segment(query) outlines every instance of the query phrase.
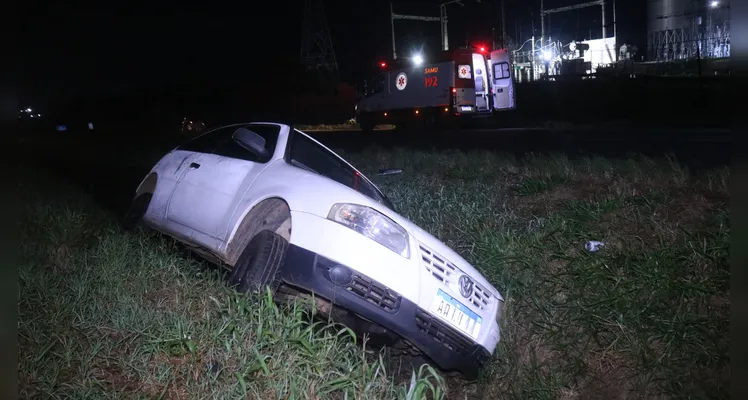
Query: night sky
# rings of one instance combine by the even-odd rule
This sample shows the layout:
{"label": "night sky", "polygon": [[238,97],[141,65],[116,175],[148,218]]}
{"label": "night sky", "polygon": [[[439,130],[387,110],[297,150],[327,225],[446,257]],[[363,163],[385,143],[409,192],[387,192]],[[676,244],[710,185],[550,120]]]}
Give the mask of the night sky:
{"label": "night sky", "polygon": [[[210,1],[188,5],[165,2],[139,6],[122,3],[91,3],[85,8],[60,3],[40,5],[33,10],[32,24],[24,24],[21,43],[23,54],[23,77],[20,94],[21,105],[42,104],[71,97],[107,94],[176,82],[229,81],[240,79],[246,74],[259,74],[273,79],[274,65],[297,61],[300,57],[303,0],[262,3]],[[391,56],[389,1],[326,0],[325,4],[329,25],[342,79],[352,83],[359,82],[379,59]],[[499,0],[464,0],[464,7],[454,4],[448,6],[450,42],[452,47],[465,45],[468,41],[490,43],[493,27],[498,38],[501,29]],[[596,7],[554,15],[547,30],[554,38],[564,41],[600,37],[600,10]],[[396,21],[397,52],[403,56],[421,47],[426,53],[439,49],[439,22]],[[645,46],[645,0],[620,0],[616,3],[619,43],[637,43],[642,53]],[[506,0],[507,35],[523,41],[532,35],[532,18],[535,18],[535,35],[540,36],[538,12],[540,0]],[[439,16],[438,1],[394,1],[396,13]],[[549,8],[584,2],[569,0],[545,0],[545,7]],[[607,35],[612,36],[612,10],[607,19],[611,25]]]}

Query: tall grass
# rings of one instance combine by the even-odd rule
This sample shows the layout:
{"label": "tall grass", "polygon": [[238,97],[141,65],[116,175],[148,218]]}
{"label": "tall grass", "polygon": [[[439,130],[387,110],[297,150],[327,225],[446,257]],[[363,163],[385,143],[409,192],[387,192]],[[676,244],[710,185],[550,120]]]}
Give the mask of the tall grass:
{"label": "tall grass", "polygon": [[55,189],[66,189],[67,198],[54,201],[54,193],[28,205],[24,227],[24,262],[19,269],[19,395],[23,398],[211,398],[306,399],[335,398],[367,399],[396,398],[404,399],[443,398],[444,380],[429,366],[415,371],[410,379],[396,383],[385,353],[368,349],[366,341],[342,325],[309,317],[307,304],[276,305],[269,295],[256,298],[238,294],[227,287],[224,275],[187,256],[173,242],[153,234],[121,232],[110,216],[82,195],[71,195],[71,189],[54,183]]}
{"label": "tall grass", "polygon": [[[526,399],[729,398],[729,252],[730,218],[727,168],[695,175],[671,157],[651,159],[633,155],[624,161],[595,158],[572,160],[564,156],[531,155],[522,159],[486,152],[383,150],[375,148],[344,156],[375,180],[397,205],[398,211],[447,243],[482,271],[507,299],[501,342],[478,382],[472,385],[425,367],[397,380],[386,353],[371,350],[365,341],[339,325],[310,321],[303,305],[275,306],[267,296],[248,298],[226,288],[224,277],[181,253],[172,242],[150,233],[123,234],[101,208],[72,190],[54,190],[67,196],[53,201],[43,196],[30,200],[25,231],[25,262],[20,269],[19,370],[21,394],[25,397],[55,395],[60,397],[267,398],[454,398]],[[607,245],[593,254],[583,248],[587,240],[601,240]],[[379,177],[374,174],[380,168],[403,168],[403,175]]]}
{"label": "tall grass", "polygon": [[[503,337],[478,389],[484,398],[729,398],[729,193],[727,187],[730,172],[726,168],[695,176],[672,157],[655,160],[633,155],[628,161],[597,158],[571,160],[563,156],[532,155],[521,160],[488,152],[445,152],[437,156],[423,152],[379,152],[349,156],[355,165],[367,166],[369,175],[380,168],[403,168],[401,176],[374,177],[403,214],[438,236],[475,264],[506,297],[506,317],[502,324]],[[587,240],[603,240],[607,246],[593,254],[583,248]]]}

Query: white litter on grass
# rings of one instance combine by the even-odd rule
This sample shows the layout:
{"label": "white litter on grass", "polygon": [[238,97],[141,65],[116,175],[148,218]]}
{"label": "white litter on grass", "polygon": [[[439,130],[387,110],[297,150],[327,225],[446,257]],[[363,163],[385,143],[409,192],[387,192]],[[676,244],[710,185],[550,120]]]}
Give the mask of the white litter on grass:
{"label": "white litter on grass", "polygon": [[601,248],[605,246],[605,243],[600,241],[589,241],[585,243],[585,249],[590,252],[597,252]]}

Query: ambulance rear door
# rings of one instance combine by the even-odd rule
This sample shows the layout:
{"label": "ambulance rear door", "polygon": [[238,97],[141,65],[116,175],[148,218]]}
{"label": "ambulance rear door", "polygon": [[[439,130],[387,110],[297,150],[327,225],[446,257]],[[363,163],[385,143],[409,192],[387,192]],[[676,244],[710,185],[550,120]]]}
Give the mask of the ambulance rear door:
{"label": "ambulance rear door", "polygon": [[500,49],[491,52],[490,56],[491,74],[491,84],[494,98],[493,105],[495,111],[506,110],[510,110],[516,108],[516,101],[514,87],[514,83],[511,74],[511,68],[510,57],[508,49]]}

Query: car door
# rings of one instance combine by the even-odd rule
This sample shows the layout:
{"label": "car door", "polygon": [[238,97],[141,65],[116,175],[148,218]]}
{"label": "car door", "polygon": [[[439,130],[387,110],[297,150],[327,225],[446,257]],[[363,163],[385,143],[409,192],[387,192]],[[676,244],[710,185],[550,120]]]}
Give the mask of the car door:
{"label": "car door", "polygon": [[509,52],[507,49],[500,49],[491,52],[490,58],[491,68],[491,83],[494,99],[494,110],[498,111],[503,110],[515,109],[515,100],[514,83],[511,74],[511,66]]}
{"label": "car door", "polygon": [[[280,127],[276,125],[254,124],[231,127],[231,134],[222,139],[211,152],[202,154],[193,160],[176,186],[170,200],[167,212],[167,219],[214,239],[223,241],[227,238],[229,220],[241,198],[271,158],[261,159],[256,155],[243,147],[234,139],[233,132],[240,128],[246,127],[264,138],[266,148],[272,157],[277,143]],[[198,235],[192,235],[194,240],[199,243],[203,242]]]}
{"label": "car door", "polygon": [[183,237],[188,238],[191,232],[184,227],[178,225],[170,227],[166,225],[168,221],[167,217],[168,205],[175,188],[193,163],[204,154],[212,152],[218,143],[226,137],[231,135],[232,129],[220,128],[210,130],[178,146],[161,159],[154,170],[158,177],[158,184],[154,193],[148,215],[150,224],[157,228]]}
{"label": "car door", "polygon": [[486,59],[481,53],[473,53],[472,57],[474,76],[474,84],[476,99],[475,101],[476,111],[484,111],[488,110],[489,104],[488,98],[489,94],[488,85],[489,85],[488,78],[489,74],[486,68]]}

